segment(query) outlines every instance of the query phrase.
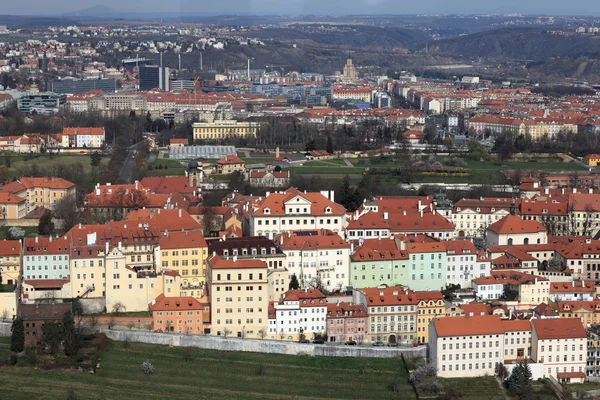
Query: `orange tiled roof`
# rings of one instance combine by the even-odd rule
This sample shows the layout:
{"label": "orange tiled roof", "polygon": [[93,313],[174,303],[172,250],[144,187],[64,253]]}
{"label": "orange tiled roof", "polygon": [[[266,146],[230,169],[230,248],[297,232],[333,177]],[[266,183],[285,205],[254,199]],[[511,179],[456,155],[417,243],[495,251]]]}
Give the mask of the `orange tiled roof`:
{"label": "orange tiled roof", "polygon": [[199,248],[207,248],[208,246],[206,241],[201,231],[187,231],[183,232],[168,232],[168,234],[162,235],[159,244],[161,250],[172,249]]}
{"label": "orange tiled roof", "polygon": [[504,334],[504,328],[501,320],[498,315],[477,315],[473,316],[437,318],[433,320],[434,328],[438,337],[472,336],[473,335],[487,335]]}
{"label": "orange tiled roof", "polygon": [[546,319],[533,319],[532,321],[534,329],[539,339],[554,339],[577,338],[586,338],[586,332],[580,318],[550,318]]}
{"label": "orange tiled roof", "polygon": [[509,214],[492,224],[487,229],[498,234],[506,234],[529,233],[545,232],[546,228],[536,220],[524,220],[517,216]]}
{"label": "orange tiled roof", "polygon": [[194,298],[189,296],[183,297],[165,297],[164,294],[160,294],[153,302],[149,304],[149,310],[154,312],[155,311],[178,311],[184,310],[188,311],[193,310],[203,310],[203,306],[198,300]]}

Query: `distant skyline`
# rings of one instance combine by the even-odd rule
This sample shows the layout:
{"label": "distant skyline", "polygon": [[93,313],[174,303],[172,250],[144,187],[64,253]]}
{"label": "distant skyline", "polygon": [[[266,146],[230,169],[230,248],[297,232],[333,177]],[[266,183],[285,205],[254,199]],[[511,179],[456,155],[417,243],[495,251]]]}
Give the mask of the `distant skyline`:
{"label": "distant skyline", "polygon": [[125,13],[153,13],[158,12],[175,13],[179,12],[188,13],[252,14],[257,15],[273,14],[290,15],[325,14],[338,15],[361,14],[442,14],[517,13],[555,15],[600,15],[600,5],[597,0],[572,0],[568,2],[556,0],[520,0],[486,1],[474,2],[470,0],[431,0],[424,2],[389,0],[297,0],[288,2],[279,0],[230,0],[226,2],[187,0],[166,1],[162,0],[104,0],[100,2],[96,0],[55,0],[50,2],[46,0],[30,0],[22,2],[13,2],[0,13],[16,15],[56,15],[75,12],[96,6],[103,6]]}

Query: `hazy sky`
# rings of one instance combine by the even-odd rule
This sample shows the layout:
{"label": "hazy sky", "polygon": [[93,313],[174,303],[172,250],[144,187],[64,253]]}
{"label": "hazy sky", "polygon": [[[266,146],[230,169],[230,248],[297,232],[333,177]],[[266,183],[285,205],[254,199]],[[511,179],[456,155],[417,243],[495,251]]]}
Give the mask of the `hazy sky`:
{"label": "hazy sky", "polygon": [[125,12],[217,12],[225,14],[245,13],[243,14],[380,14],[384,13],[397,14],[432,13],[520,13],[541,14],[600,15],[600,2],[596,0],[503,0],[499,1],[485,0],[430,0],[426,1],[390,0],[226,0],[222,1],[202,0],[86,0],[28,0],[26,1],[10,1],[1,13],[10,14],[57,14],[76,11],[97,5],[103,5],[112,9]]}

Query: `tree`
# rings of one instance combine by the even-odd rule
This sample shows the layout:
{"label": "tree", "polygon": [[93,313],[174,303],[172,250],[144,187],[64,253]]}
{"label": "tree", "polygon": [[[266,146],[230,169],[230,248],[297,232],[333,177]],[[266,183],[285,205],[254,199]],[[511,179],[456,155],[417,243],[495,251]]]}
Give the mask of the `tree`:
{"label": "tree", "polygon": [[46,212],[40,219],[39,221],[38,228],[38,234],[46,236],[51,235],[54,230],[54,224],[52,221],[52,215],[50,212]]}
{"label": "tree", "polygon": [[75,356],[79,351],[81,343],[79,331],[75,324],[74,318],[72,312],[68,312],[63,316],[62,323],[62,330],[64,347],[65,351],[65,355],[69,356]]}
{"label": "tree", "polygon": [[310,140],[306,142],[305,149],[305,151],[309,152],[312,151],[316,150],[316,142],[314,139],[310,139]]}
{"label": "tree", "polygon": [[533,390],[531,382],[532,373],[530,368],[526,361],[522,361],[513,369],[511,374],[506,383],[507,389],[511,392],[518,396],[519,400],[526,400],[531,399],[533,394]]}
{"label": "tree", "polygon": [[12,352],[21,353],[24,349],[24,343],[25,339],[24,330],[24,325],[23,321],[20,317],[16,317],[13,321],[11,328],[11,340],[10,349]]}
{"label": "tree", "polygon": [[98,151],[94,151],[96,152],[91,153],[90,158],[90,162],[93,167],[96,167],[100,165],[101,163],[101,155]]}
{"label": "tree", "polygon": [[75,196],[66,196],[59,200],[53,210],[54,218],[62,220],[62,228],[65,232],[70,230],[74,226],[78,224],[81,220],[78,210],[77,200]]}
{"label": "tree", "polygon": [[117,303],[113,305],[112,310],[115,315],[120,315],[120,313],[126,310],[126,309],[125,305],[121,302],[117,302]]}
{"label": "tree", "polygon": [[8,168],[12,167],[11,166],[11,159],[10,155],[6,154],[5,155],[4,159],[5,165]]}
{"label": "tree", "polygon": [[244,175],[239,171],[235,171],[231,173],[230,173],[228,177],[228,187],[230,191],[244,192],[245,186],[245,182]]}
{"label": "tree", "polygon": [[360,194],[358,190],[350,188],[350,179],[347,174],[343,179],[342,185],[339,190],[338,203],[342,205],[349,211],[354,211],[358,209],[362,203],[362,199]]}
{"label": "tree", "polygon": [[545,268],[549,271],[561,271],[562,269],[562,264],[560,259],[556,256],[555,256],[549,260],[548,263],[547,268]]}
{"label": "tree", "polygon": [[327,139],[326,150],[329,154],[333,154],[334,153],[334,149],[332,139],[329,135]]}
{"label": "tree", "polygon": [[263,328],[258,331],[258,335],[261,339],[265,340],[264,339],[267,335],[267,333],[265,329]]}
{"label": "tree", "polygon": [[61,342],[63,338],[63,333],[61,325],[59,322],[51,321],[45,321],[42,327],[42,331],[43,335],[42,338],[42,342],[47,345],[49,349],[51,354],[55,354],[58,350],[60,346]]}
{"label": "tree", "polygon": [[143,362],[141,366],[143,373],[148,376],[149,375],[153,373],[154,371],[153,365],[147,360]]}
{"label": "tree", "polygon": [[289,288],[289,290],[298,290],[300,287],[298,279],[296,275],[297,274],[293,274],[290,279]]}

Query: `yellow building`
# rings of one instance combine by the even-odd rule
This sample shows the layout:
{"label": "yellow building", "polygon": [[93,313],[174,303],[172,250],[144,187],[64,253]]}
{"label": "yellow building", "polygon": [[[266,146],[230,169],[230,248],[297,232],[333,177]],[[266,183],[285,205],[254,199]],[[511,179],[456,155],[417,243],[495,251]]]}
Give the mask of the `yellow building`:
{"label": "yellow building", "polygon": [[0,219],[4,220],[19,219],[24,218],[27,214],[27,203],[25,199],[9,192],[0,191]]}
{"label": "yellow building", "polygon": [[106,308],[109,312],[118,310],[128,312],[148,311],[150,303],[162,293],[167,297],[180,297],[181,280],[178,272],[166,269],[159,273],[154,273],[150,271],[137,271],[127,265],[127,258],[117,245],[106,254]]}
{"label": "yellow building", "polygon": [[208,253],[208,247],[201,231],[191,231],[189,232],[169,232],[162,236],[159,242],[159,245],[155,251],[157,263],[157,266],[170,269],[179,273],[181,277],[181,297],[189,296],[197,298],[203,297],[205,289],[207,273],[207,266],[206,262]]}
{"label": "yellow building", "polygon": [[75,196],[76,192],[75,184],[62,178],[50,177],[21,177],[20,179],[2,186],[2,191],[9,192],[14,194],[26,200],[27,212],[31,211],[37,207],[43,207],[48,209],[52,209],[62,199],[66,197]]}
{"label": "yellow building", "polygon": [[0,242],[0,275],[2,278],[2,284],[12,285],[16,284],[21,274],[21,242],[18,240],[4,240]]}
{"label": "yellow building", "polygon": [[240,122],[233,120],[217,120],[219,121],[207,122],[197,122],[192,124],[194,140],[221,140],[230,137],[256,137],[259,124],[251,122]]}
{"label": "yellow building", "polygon": [[230,336],[254,338],[260,337],[260,332],[267,332],[268,320],[268,268],[264,261],[253,259],[246,259],[242,260],[235,257],[224,259],[217,255],[213,255],[208,258],[208,274],[207,293],[210,297],[211,307],[211,334],[218,336]]}
{"label": "yellow building", "polygon": [[216,162],[215,166],[215,170],[216,174],[229,174],[236,171],[243,173],[245,172],[245,162],[241,159],[235,155],[227,155],[222,158]]}
{"label": "yellow building", "polygon": [[583,160],[588,166],[592,167],[596,167],[600,161],[600,155],[596,154],[589,154],[584,157]]}
{"label": "yellow building", "polygon": [[595,301],[560,301],[556,303],[550,303],[557,311],[561,318],[580,318],[585,327],[600,323],[600,301]]}
{"label": "yellow building", "polygon": [[417,309],[417,341],[420,343],[428,343],[428,328],[432,319],[437,318],[445,317],[447,311],[442,294],[438,291],[426,291],[422,292],[416,292],[414,293],[418,300]]}

